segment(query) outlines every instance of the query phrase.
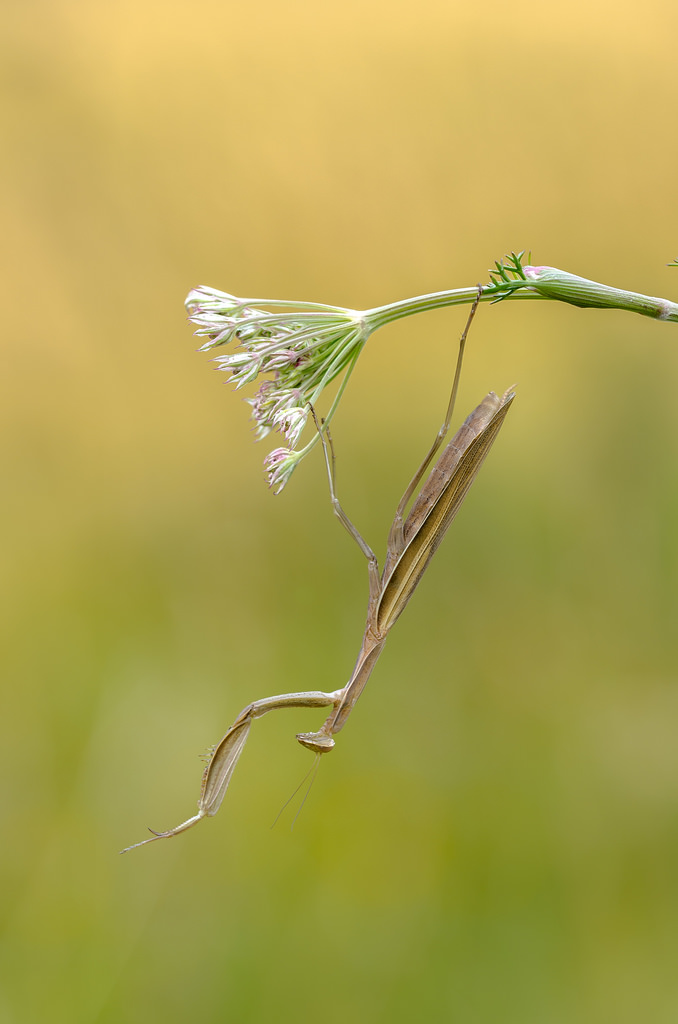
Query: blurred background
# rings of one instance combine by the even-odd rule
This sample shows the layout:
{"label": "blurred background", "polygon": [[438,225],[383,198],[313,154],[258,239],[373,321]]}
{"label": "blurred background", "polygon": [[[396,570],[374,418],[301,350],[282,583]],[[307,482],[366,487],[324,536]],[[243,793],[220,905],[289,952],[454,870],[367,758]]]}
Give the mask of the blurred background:
{"label": "blurred background", "polygon": [[[534,302],[482,306],[471,334],[458,418],[490,390],[518,384],[518,397],[495,448],[430,571],[395,631],[359,705],[290,831],[301,795],[270,825],[313,761],[293,735],[319,726],[323,712],[284,712],[257,723],[219,817],[184,836],[118,857],[118,849],[189,817],[196,805],[204,752],[250,699],[291,690],[344,685],[358,650],[368,592],[365,561],[332,516],[319,452],[306,462],[279,498],[267,490],[260,464],[273,443],[254,446],[248,407],[198,349],[181,305],[189,288],[203,283],[242,295],[318,300],[360,308],[487,279],[487,267],[508,250],[614,285],[678,299],[676,184],[676,4],[649,0],[640,9],[572,0],[570,4],[263,0],[8,1],[2,27],[5,313],[0,409],[3,661],[0,1018],[3,1022],[282,1021],[570,1024],[677,1020],[678,642],[678,328],[629,314]],[[427,314],[382,330],[369,341],[334,423],[339,493],[348,512],[382,558],[394,506],[443,418],[465,308]]]}

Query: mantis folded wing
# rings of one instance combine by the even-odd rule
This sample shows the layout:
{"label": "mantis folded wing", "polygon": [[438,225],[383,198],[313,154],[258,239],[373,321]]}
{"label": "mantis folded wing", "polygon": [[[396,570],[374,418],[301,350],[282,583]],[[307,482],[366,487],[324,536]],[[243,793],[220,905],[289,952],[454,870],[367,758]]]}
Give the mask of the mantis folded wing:
{"label": "mantis folded wing", "polygon": [[273,710],[294,707],[332,707],[329,716],[318,732],[297,734],[299,743],[320,755],[334,748],[334,737],[342,728],[364,688],[392,627],[408,602],[458,510],[501,428],[514,396],[509,390],[501,398],[491,391],[473,411],[445,448],[420,490],[406,518],[403,512],[417,489],[428,466],[448,431],[459,377],[464,341],[476,307],[476,301],[463,334],[455,381],[446,419],[430,451],[408,487],[398,508],[390,532],[384,568],[380,575],[376,557],[345,514],[334,493],[333,472],[326,441],[320,426],[334,511],[368,558],[370,587],[366,626],[359,655],[350,679],[344,688],[332,692],[312,691],[278,695],[256,701],[244,708],[226,734],[213,749],[203,775],[197,814],[171,830],[153,833],[151,837],[122,851],[180,834],[218,811],[254,720]]}

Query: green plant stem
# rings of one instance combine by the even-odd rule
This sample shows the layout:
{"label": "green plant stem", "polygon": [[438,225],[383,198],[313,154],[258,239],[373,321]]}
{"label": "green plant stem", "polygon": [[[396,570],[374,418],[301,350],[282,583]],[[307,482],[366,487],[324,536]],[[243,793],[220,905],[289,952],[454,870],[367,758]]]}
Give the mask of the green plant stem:
{"label": "green plant stem", "polygon": [[655,319],[678,322],[678,303],[658,297],[612,287],[550,267],[525,267],[524,271],[530,284],[537,288],[544,297],[558,299],[580,307],[599,308],[613,308],[633,312]]}
{"label": "green plant stem", "polygon": [[[678,303],[665,299],[604,285],[552,267],[524,267],[525,279],[494,283],[483,287],[480,301],[539,300],[558,300],[581,307],[616,309],[633,312],[656,319],[678,322]],[[363,316],[371,331],[404,317],[439,308],[472,303],[478,295],[478,286],[429,293],[364,311]]]}
{"label": "green plant stem", "polygon": [[[407,316],[436,309],[473,303],[478,295],[478,286],[469,287],[431,293],[377,307],[364,311],[362,315],[373,330]],[[504,289],[484,285],[480,300],[482,302],[510,299],[539,299],[550,298],[523,283],[516,286]]]}

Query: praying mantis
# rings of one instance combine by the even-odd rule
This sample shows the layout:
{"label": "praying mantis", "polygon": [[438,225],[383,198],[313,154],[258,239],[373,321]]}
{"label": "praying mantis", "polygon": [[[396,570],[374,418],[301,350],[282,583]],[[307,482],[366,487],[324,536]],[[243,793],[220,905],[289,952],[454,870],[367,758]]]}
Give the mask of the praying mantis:
{"label": "praying mantis", "polygon": [[[462,334],[452,389],[445,419],[426,457],[409,484],[399,504],[389,534],[384,567],[380,574],[376,556],[343,510],[334,490],[334,454],[328,430],[312,413],[322,441],[333,511],[368,560],[369,594],[366,624],[359,654],[348,684],[333,692],[311,691],[282,694],[254,701],[241,711],[232,725],[211,753],[203,775],[197,813],[173,829],[161,832],[152,831],[152,836],[120,852],[124,852],[154,841],[178,835],[218,812],[254,720],[280,708],[331,708],[329,715],[318,731],[296,735],[300,744],[319,755],[329,752],[363,690],[395,622],[405,608],[469,490],[503,424],[515,396],[511,388],[500,397],[491,391],[475,408],[444,449],[423,485],[421,480],[448,433],[457,394],[466,339],[482,293],[481,285]],[[405,515],[406,508],[414,497],[409,513]]]}

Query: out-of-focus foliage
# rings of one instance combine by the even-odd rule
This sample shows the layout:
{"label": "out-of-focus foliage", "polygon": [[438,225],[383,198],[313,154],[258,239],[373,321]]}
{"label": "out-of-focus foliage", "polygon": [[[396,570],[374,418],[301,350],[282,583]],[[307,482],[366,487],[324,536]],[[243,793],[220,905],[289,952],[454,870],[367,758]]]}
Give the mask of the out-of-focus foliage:
{"label": "out-of-focus foliage", "polygon": [[[677,137],[676,5],[650,0],[639,10],[574,1],[568,5],[365,2],[27,0],[7,5],[2,42],[4,315],[0,411],[3,654],[0,1017],[12,1024],[300,1021],[574,1024],[676,1020],[677,865],[678,331],[623,313],[515,303],[480,308],[471,337],[460,415],[488,391],[519,383],[512,416],[331,757],[326,758],[293,833],[289,809],[272,832],[268,827],[310,763],[292,737],[322,716],[285,714],[259,722],[219,817],[191,834],[118,858],[116,850],[192,813],[203,751],[251,698],[298,688],[342,686],[358,648],[367,590],[365,563],[331,515],[320,457],[307,461],[279,499],[266,490],[244,403],[213,372],[184,321],[183,297],[201,282],[236,293],[316,300],[361,308],[434,289],[474,284],[504,251],[531,248],[534,260],[613,284],[675,298]],[[431,314],[384,330],[368,343],[334,422],[339,492],[348,511],[381,555],[396,500],[441,421],[465,310]]]}

